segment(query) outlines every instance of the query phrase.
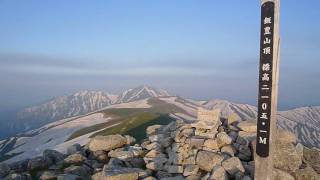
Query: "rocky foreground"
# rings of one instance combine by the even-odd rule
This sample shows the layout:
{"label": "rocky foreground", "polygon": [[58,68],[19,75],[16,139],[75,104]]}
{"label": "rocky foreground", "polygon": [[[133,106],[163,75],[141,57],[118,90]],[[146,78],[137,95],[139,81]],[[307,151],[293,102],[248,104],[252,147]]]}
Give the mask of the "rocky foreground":
{"label": "rocky foreground", "polygon": [[[178,121],[173,122],[168,125],[153,125],[146,129],[148,137],[140,144],[135,144],[134,137],[120,135],[98,136],[94,137],[84,148],[77,144],[68,148],[67,155],[54,150],[45,150],[42,156],[10,164],[0,164],[0,179],[28,180],[33,179],[52,180],[56,179],[63,180],[91,179],[96,180],[128,180],[143,179],[147,180],[158,179],[167,180],[172,179],[205,180],[209,179],[218,180],[232,179],[247,180],[254,179],[254,143],[256,132],[256,122],[246,121],[240,123],[224,120],[217,123],[201,121],[189,123]],[[284,180],[299,179],[303,180],[320,179],[320,150],[315,148],[311,149],[296,143],[295,135],[285,131],[279,131],[277,136],[276,149],[274,156],[274,179]]]}

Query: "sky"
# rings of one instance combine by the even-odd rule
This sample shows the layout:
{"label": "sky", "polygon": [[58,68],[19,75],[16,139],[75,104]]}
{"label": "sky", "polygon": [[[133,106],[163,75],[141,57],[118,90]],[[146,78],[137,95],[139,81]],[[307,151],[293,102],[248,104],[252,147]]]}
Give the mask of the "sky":
{"label": "sky", "polygon": [[[80,90],[101,90],[119,94],[123,90],[144,84],[168,90],[172,94],[199,100],[224,99],[242,103],[257,104],[260,27],[260,0],[241,1],[227,0],[222,1],[202,0],[163,0],[159,1],[141,0],[136,1],[124,0],[96,0],[92,1],[74,0],[63,1],[49,0],[30,0],[26,1],[10,0],[0,0],[0,109],[5,111],[41,103],[53,97],[71,94]],[[320,69],[320,13],[318,9],[320,1],[316,0],[301,1],[295,0],[282,0],[280,14],[281,53],[279,91],[279,109],[283,110],[303,106],[320,105]]]}

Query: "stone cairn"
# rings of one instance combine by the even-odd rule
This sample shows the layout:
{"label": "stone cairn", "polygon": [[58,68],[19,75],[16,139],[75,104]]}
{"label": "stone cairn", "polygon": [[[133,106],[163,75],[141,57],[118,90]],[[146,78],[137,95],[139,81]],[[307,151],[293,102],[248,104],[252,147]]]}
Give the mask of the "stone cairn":
{"label": "stone cairn", "polygon": [[[67,153],[63,154],[54,150],[45,150],[42,156],[10,164],[0,163],[0,179],[19,180],[39,179],[44,180],[84,180],[88,179],[99,180],[134,180],[138,179],[151,180],[157,179],[166,180],[178,180],[182,179],[193,180],[225,180],[229,179],[242,180],[248,180],[253,179],[254,175],[253,147],[256,136],[256,121],[238,121],[233,114],[227,119],[221,119],[218,115],[214,118],[206,118],[191,122],[185,122],[181,120],[174,121],[167,125],[156,125],[150,126],[146,129],[147,137],[141,144],[135,144],[136,139],[127,135],[96,136],[86,145],[82,147],[78,144],[73,145],[67,149]],[[279,180],[289,180],[293,179],[306,180],[312,179],[318,180],[320,171],[320,150],[315,148],[308,148],[296,143],[295,135],[285,131],[279,131],[276,145],[274,177]]]}

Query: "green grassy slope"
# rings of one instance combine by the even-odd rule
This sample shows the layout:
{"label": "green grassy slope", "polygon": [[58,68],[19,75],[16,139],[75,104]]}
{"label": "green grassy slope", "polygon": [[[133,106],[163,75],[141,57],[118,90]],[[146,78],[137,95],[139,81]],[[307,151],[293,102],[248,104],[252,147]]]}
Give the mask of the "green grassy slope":
{"label": "green grassy slope", "polygon": [[[106,117],[112,117],[112,119],[108,122],[95,125],[81,129],[77,131],[70,136],[67,141],[88,133],[93,132],[98,130],[102,130],[99,132],[92,135],[91,137],[98,135],[123,134],[128,134],[133,136],[139,141],[146,137],[145,131],[148,126],[156,124],[167,124],[174,120],[174,119],[169,116],[170,113],[185,113],[184,110],[174,105],[167,103],[156,98],[152,98],[147,101],[153,107],[147,108],[128,108],[108,109],[101,111]],[[107,127],[117,123],[121,123],[119,124],[108,128]],[[108,129],[103,130],[105,128]]]}

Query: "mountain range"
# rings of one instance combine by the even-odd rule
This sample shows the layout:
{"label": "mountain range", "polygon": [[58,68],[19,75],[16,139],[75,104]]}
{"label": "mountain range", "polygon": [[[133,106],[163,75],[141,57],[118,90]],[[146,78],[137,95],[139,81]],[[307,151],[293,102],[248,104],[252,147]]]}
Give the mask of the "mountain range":
{"label": "mountain range", "polygon": [[[66,148],[74,143],[85,144],[94,136],[98,134],[107,134],[114,133],[129,134],[141,139],[146,135],[142,134],[148,125],[168,123],[174,119],[181,119],[187,121],[192,121],[196,119],[198,107],[210,109],[221,109],[221,117],[226,118],[233,114],[237,114],[237,121],[255,120],[257,115],[257,107],[247,104],[241,104],[223,100],[219,100],[199,101],[170,95],[167,91],[147,86],[140,86],[125,91],[119,95],[114,95],[100,91],[82,91],[69,96],[63,96],[55,98],[45,103],[27,108],[18,113],[19,119],[13,122],[11,127],[20,127],[24,132],[0,141],[0,160],[15,161],[28,157],[34,157],[46,149],[55,149],[61,151],[66,151]],[[320,106],[313,107],[304,107],[286,111],[278,111],[278,127],[294,132],[299,142],[310,147],[320,147]]]}

